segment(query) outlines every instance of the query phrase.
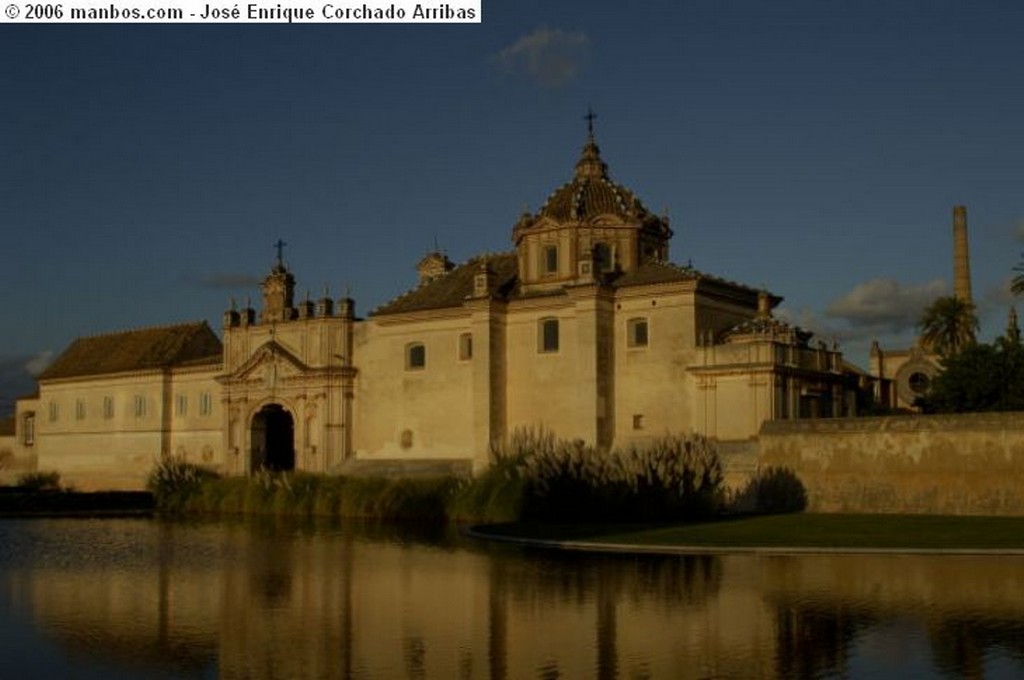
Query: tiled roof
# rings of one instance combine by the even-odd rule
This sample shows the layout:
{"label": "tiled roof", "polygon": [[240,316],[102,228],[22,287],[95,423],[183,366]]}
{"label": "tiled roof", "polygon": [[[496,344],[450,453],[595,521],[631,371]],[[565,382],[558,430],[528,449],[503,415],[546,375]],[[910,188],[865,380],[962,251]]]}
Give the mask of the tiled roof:
{"label": "tiled roof", "polygon": [[[486,257],[496,276],[496,289],[498,297],[505,300],[522,297],[564,295],[564,289],[551,290],[525,294],[518,289],[517,258],[516,253],[502,253],[497,255],[478,256],[437,278],[422,284],[417,287],[372,311],[370,316],[376,316],[461,306],[473,292],[474,275],[481,260]],[[758,291],[753,288],[704,273],[694,269],[664,262],[646,262],[635,270],[607,280],[613,288],[619,288],[687,281],[705,281],[737,289],[755,296]]]}
{"label": "tiled roof", "polygon": [[611,214],[626,219],[636,219],[646,217],[648,213],[636,197],[627,189],[614,183],[609,178],[577,178],[562,186],[552,193],[540,210],[540,214],[560,222],[577,221],[585,221],[597,216]]}
{"label": "tiled roof", "polygon": [[539,211],[539,216],[546,216],[559,222],[586,221],[598,216],[611,214],[627,220],[638,219],[643,220],[649,217],[649,213],[639,200],[630,190],[611,181],[607,172],[607,165],[601,160],[598,146],[591,137],[585,145],[573,179],[552,192]]}
{"label": "tiled roof", "polygon": [[514,289],[517,278],[517,257],[515,253],[502,253],[476,257],[456,267],[447,273],[420,285],[371,312],[371,316],[376,316],[461,306],[466,298],[472,296],[474,285],[474,276],[481,261],[486,258],[495,275],[495,287],[498,297],[508,298]]}
{"label": "tiled roof", "polygon": [[[758,290],[746,285],[700,271],[688,266],[681,266],[666,262],[649,261],[642,264],[634,271],[623,274],[612,281],[612,285],[617,288],[675,282],[694,281],[711,283],[743,291],[750,294],[757,294]],[[780,302],[781,298],[772,296],[775,303]]]}
{"label": "tiled roof", "polygon": [[621,275],[611,283],[615,288],[635,286],[696,280],[705,276],[691,268],[678,266],[667,262],[652,262],[642,263],[636,270]]}
{"label": "tiled roof", "polygon": [[166,326],[146,328],[81,338],[77,339],[40,375],[39,380],[86,376],[142,370],[149,370],[189,364],[216,363],[222,359],[222,343],[205,321]]}

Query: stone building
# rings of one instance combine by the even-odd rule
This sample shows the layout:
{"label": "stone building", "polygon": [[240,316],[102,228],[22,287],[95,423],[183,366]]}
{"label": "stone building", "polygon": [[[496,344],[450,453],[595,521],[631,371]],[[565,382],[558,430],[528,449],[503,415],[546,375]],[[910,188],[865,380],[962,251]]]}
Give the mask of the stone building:
{"label": "stone building", "polygon": [[205,322],[78,339],[39,379],[39,396],[19,401],[12,451],[41,470],[56,469],[79,487],[137,486],[160,457],[177,456],[241,475],[262,468],[337,472],[369,465],[469,470],[487,466],[489,446],[517,428],[544,426],[558,435],[609,448],[674,432],[694,431],[725,443],[751,440],[766,420],[853,415],[857,382],[836,348],[811,342],[811,335],[772,316],[780,297],[669,261],[672,232],[667,219],[648,211],[633,192],[612,180],[591,131],[570,180],[555,190],[537,212],[521,214],[511,230],[514,251],[477,256],[457,266],[435,251],[418,262],[419,281],[411,290],[360,318],[350,298],[295,301],[295,278],[281,254],[261,285],[262,305],[226,311],[220,340]]}

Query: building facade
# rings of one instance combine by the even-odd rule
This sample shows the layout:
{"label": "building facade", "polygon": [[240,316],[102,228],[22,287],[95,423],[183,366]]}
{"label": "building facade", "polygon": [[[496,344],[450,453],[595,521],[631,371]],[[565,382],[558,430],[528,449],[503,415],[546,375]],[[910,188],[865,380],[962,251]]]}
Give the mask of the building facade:
{"label": "building facade", "polygon": [[262,468],[335,473],[363,465],[403,462],[470,470],[488,465],[490,445],[518,428],[539,427],[607,449],[678,432],[696,432],[723,442],[750,440],[768,420],[853,415],[857,383],[836,347],[811,342],[811,335],[772,316],[780,297],[669,261],[672,233],[667,218],[650,213],[630,190],[612,181],[591,131],[569,182],[556,189],[536,213],[523,213],[512,227],[513,252],[477,256],[458,266],[436,251],[419,261],[417,286],[360,319],[351,298],[295,301],[295,278],[280,255],[261,285],[261,306],[227,310],[222,321],[222,340],[204,322],[79,339],[39,377],[39,396],[19,401],[15,435],[7,440],[14,458],[42,470],[54,469],[80,487],[139,487],[155,461],[172,455],[242,476]]}

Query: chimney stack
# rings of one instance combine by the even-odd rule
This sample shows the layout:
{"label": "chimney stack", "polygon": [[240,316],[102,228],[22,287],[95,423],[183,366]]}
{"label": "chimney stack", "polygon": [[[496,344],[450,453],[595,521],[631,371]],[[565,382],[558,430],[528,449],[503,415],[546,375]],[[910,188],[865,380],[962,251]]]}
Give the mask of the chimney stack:
{"label": "chimney stack", "polygon": [[970,303],[972,302],[968,241],[967,230],[966,207],[961,205],[953,206],[954,273],[954,295],[961,300]]}

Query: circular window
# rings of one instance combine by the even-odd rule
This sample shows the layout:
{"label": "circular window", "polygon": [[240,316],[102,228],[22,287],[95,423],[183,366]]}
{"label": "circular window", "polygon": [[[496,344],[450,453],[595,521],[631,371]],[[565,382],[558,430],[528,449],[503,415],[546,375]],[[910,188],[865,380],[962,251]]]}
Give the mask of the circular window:
{"label": "circular window", "polygon": [[913,392],[918,395],[924,395],[929,389],[931,380],[929,376],[921,372],[915,372],[909,376],[908,385]]}

